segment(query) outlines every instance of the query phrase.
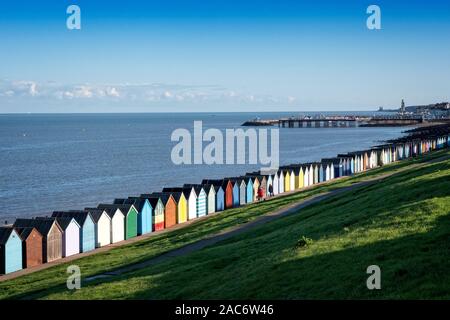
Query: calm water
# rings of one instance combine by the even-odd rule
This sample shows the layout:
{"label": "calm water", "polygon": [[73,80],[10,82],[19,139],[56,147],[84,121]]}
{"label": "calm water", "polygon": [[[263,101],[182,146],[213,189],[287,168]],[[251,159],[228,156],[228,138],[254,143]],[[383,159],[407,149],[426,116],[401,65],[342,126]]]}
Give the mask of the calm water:
{"label": "calm water", "polygon": [[[243,121],[259,116],[263,118],[276,118],[293,114],[247,113],[204,114],[95,114],[61,115],[0,115],[0,219],[12,222],[17,217],[48,214],[54,210],[75,209],[93,206],[101,202],[110,202],[117,197],[124,197],[161,190],[165,186],[176,186],[186,183],[198,183],[204,178],[217,178],[233,175],[238,175],[260,168],[254,165],[173,165],[170,158],[171,149],[176,144],[170,141],[171,132],[177,128],[193,129],[193,120],[202,120],[204,128],[238,128]],[[367,148],[384,140],[398,137],[405,128],[344,128],[296,129],[280,129],[280,164],[286,164],[319,160],[340,153]]]}

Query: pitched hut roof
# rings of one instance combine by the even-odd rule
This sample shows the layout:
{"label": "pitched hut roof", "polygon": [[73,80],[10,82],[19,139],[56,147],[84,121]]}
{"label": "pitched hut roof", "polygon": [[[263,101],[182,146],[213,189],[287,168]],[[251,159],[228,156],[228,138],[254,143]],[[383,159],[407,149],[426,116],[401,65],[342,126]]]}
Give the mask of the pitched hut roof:
{"label": "pitched hut roof", "polygon": [[72,220],[80,227],[79,225],[74,218],[68,217],[37,217],[34,219],[39,220],[43,220],[56,221],[62,230],[66,230],[72,221]]}
{"label": "pitched hut roof", "polygon": [[11,234],[14,229],[14,228],[9,226],[5,227],[4,226],[0,227],[0,245],[5,245],[7,242]]}
{"label": "pitched hut roof", "polygon": [[94,222],[97,223],[103,214],[105,212],[108,217],[110,218],[110,217],[105,210],[96,208],[85,208],[84,211],[88,212],[91,216]]}
{"label": "pitched hut roof", "polygon": [[40,234],[38,230],[36,228],[32,227],[26,227],[22,228],[15,228],[16,231],[21,239],[24,241],[28,238],[33,231],[34,230]]}
{"label": "pitched hut roof", "polygon": [[34,218],[36,219],[16,219],[14,226],[16,228],[34,227],[35,228],[42,234],[40,235],[46,236],[50,231],[54,223],[57,226],[60,231],[62,231],[61,228],[55,219],[49,218],[42,218],[38,219]]}
{"label": "pitched hut roof", "polygon": [[92,217],[89,212],[82,210],[71,210],[67,211],[55,211],[52,213],[52,217],[57,217],[74,218],[80,226],[84,225],[84,224],[86,220],[90,215],[92,219]]}

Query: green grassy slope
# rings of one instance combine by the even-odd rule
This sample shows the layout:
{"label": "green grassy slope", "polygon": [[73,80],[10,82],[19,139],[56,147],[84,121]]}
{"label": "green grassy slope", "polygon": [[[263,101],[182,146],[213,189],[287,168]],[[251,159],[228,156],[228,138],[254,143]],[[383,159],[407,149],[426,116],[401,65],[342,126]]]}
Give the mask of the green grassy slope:
{"label": "green grassy slope", "polygon": [[[450,161],[444,161],[408,170],[375,185],[360,188],[355,192],[311,206],[292,216],[283,218],[207,249],[126,275],[84,284],[82,289],[75,292],[65,289],[66,264],[16,279],[0,283],[0,298],[234,298],[313,298],[384,297],[449,297],[449,279],[443,270],[449,270],[449,255]],[[70,263],[80,265],[84,277],[116,267],[144,260],[202,238],[209,234],[253,219],[259,215],[319,193],[392,171],[422,160],[418,159],[389,166],[360,175],[313,188],[308,191],[221,213],[182,229]],[[365,268],[371,264],[378,264],[382,269],[382,290],[377,292],[365,290]],[[298,247],[296,243],[303,235],[314,240],[307,247]],[[431,156],[443,156],[442,151]]]}

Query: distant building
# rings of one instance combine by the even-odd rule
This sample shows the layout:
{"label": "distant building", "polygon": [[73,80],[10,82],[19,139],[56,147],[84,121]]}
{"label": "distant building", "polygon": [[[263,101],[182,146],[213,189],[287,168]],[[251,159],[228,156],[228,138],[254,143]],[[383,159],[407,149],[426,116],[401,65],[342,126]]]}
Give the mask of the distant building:
{"label": "distant building", "polygon": [[405,103],[403,99],[402,98],[401,104],[400,113],[403,114],[406,112]]}

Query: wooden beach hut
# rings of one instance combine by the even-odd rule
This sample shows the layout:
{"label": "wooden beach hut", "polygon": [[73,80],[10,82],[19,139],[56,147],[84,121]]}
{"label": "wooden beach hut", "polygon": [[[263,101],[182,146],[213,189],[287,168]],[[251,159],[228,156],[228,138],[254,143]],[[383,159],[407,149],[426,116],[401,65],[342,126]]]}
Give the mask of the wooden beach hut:
{"label": "wooden beach hut", "polygon": [[104,210],[109,217],[111,222],[111,243],[116,243],[125,240],[125,216],[123,212],[117,206],[104,204],[100,204],[96,209]]}
{"label": "wooden beach hut", "polygon": [[79,232],[80,252],[87,252],[95,249],[95,224],[93,220],[91,215],[87,212],[82,210],[73,210],[69,211],[57,211],[53,212],[52,217],[57,218],[61,217],[70,218],[74,218],[80,227]]}
{"label": "wooden beach hut", "polygon": [[16,232],[17,232],[22,242],[22,268],[28,268],[42,264],[44,260],[43,254],[43,250],[42,246],[43,244],[42,240],[42,236],[36,228],[32,227],[25,228],[16,228]]}
{"label": "wooden beach hut", "polygon": [[44,263],[51,262],[62,258],[62,230],[58,224],[55,219],[17,219],[14,223],[14,228],[36,228],[42,236],[42,243],[43,257]]}
{"label": "wooden beach hut", "polygon": [[62,256],[66,257],[81,253],[80,252],[80,226],[74,218],[66,218],[62,217],[50,218],[42,218],[38,217],[35,219],[49,219],[54,220],[55,218],[63,232],[62,237]]}
{"label": "wooden beach hut", "polygon": [[96,248],[102,247],[108,245],[112,243],[112,220],[105,210],[100,209],[96,208],[84,208],[91,216],[93,220],[95,229],[95,244]]}
{"label": "wooden beach hut", "polygon": [[23,265],[22,246],[22,241],[17,232],[12,226],[6,226],[4,227],[0,227],[0,274],[6,274],[17,271],[22,269]]}

